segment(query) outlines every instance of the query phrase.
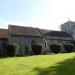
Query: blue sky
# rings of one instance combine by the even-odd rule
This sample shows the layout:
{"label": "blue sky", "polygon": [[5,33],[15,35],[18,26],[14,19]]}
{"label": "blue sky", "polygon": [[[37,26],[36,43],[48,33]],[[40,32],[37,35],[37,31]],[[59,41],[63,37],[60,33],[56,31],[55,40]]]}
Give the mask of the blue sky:
{"label": "blue sky", "polygon": [[0,11],[1,9],[0,14],[1,17],[0,18],[8,21],[32,21],[39,18],[39,16],[40,16],[46,12],[42,12],[44,11],[46,6],[47,6],[47,4],[46,2],[45,4],[46,0],[0,0]]}
{"label": "blue sky", "polygon": [[68,18],[71,20],[75,21],[75,3],[74,5],[75,1],[73,0],[0,0],[0,28],[7,28],[8,24],[12,24],[19,25],[28,26],[41,28],[54,30],[58,30],[60,29],[60,25],[65,22],[68,21]]}
{"label": "blue sky", "polygon": [[[15,23],[13,24],[18,23],[25,23],[26,21],[26,25],[28,22],[28,26],[30,24],[37,24],[40,18],[41,17],[46,14],[47,14],[48,11],[44,11],[47,10],[48,6],[48,1],[44,0],[0,0],[0,20],[3,21],[11,23]],[[4,25],[1,27],[5,27],[8,25]]]}

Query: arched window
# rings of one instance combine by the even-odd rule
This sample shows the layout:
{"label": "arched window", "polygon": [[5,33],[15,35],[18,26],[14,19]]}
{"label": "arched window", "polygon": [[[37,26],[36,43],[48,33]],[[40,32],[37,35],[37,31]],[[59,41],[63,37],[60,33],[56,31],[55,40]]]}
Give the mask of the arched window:
{"label": "arched window", "polygon": [[45,48],[46,46],[46,41],[45,43]]}
{"label": "arched window", "polygon": [[26,44],[25,49],[25,54],[28,55],[28,46]]}
{"label": "arched window", "polygon": [[36,42],[37,41],[33,40],[31,41],[31,45],[36,44]]}

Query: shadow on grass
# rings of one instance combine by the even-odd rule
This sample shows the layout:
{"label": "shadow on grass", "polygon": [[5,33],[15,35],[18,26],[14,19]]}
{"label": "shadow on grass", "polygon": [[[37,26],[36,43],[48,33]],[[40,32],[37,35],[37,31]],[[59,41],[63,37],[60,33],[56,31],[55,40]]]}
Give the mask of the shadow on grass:
{"label": "shadow on grass", "polygon": [[34,71],[38,72],[37,73],[37,75],[75,75],[75,57],[73,58],[71,58],[64,61],[56,64],[53,66],[51,66],[47,68],[40,68],[38,67],[34,68]]}
{"label": "shadow on grass", "polygon": [[8,57],[0,57],[0,59],[4,59]]}

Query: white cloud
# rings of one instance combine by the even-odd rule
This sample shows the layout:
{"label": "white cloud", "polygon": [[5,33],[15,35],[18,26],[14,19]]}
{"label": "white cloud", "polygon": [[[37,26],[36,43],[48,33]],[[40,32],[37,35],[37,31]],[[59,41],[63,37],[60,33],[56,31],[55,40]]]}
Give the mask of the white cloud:
{"label": "white cloud", "polygon": [[68,19],[75,21],[75,0],[48,0],[49,2],[48,1],[48,6],[49,6],[47,11],[48,11],[47,17],[46,18],[42,17],[42,21],[40,22],[42,22],[48,25],[49,26],[44,27],[47,28],[47,27],[51,29],[58,30],[60,25],[65,22],[69,20]]}

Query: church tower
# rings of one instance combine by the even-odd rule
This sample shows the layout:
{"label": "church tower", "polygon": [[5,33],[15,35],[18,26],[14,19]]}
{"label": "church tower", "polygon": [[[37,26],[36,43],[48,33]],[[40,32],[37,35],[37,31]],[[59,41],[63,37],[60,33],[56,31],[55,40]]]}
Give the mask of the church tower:
{"label": "church tower", "polygon": [[61,31],[64,31],[68,33],[73,36],[74,40],[75,38],[75,22],[67,20],[69,21],[61,25]]}

